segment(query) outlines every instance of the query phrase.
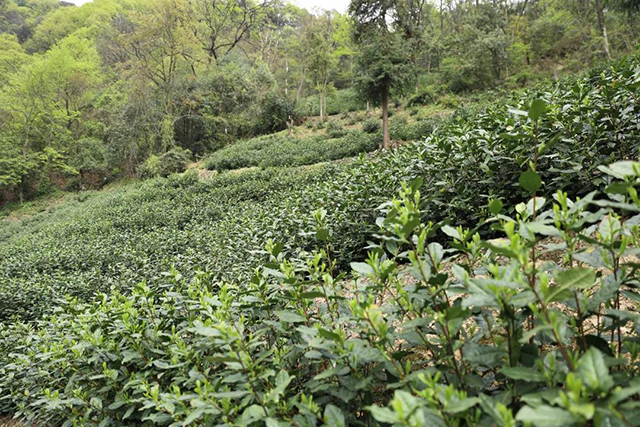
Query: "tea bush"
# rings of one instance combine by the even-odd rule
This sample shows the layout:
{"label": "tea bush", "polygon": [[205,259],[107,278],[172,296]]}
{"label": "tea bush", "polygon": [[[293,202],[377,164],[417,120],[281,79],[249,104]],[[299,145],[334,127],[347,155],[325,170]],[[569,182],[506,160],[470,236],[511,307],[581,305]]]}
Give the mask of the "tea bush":
{"label": "tea bush", "polygon": [[174,265],[184,271],[194,273],[198,268],[220,272],[219,278],[236,278],[248,272],[261,258],[249,251],[261,248],[269,237],[299,234],[299,215],[295,209],[308,210],[314,201],[305,198],[305,191],[324,184],[334,172],[334,167],[326,166],[301,171],[292,169],[248,172],[237,175],[220,175],[206,182],[199,182],[191,175],[146,181],[134,188],[126,187],[97,193],[85,201],[66,204],[51,213],[39,214],[19,222],[0,222],[0,320],[8,319],[15,314],[30,320],[54,309],[67,293],[81,299],[91,298],[98,291],[107,291],[112,287],[126,291],[145,278],[151,286],[162,279],[161,273]]}
{"label": "tea bush", "polygon": [[[486,206],[492,198],[501,198],[511,213],[525,194],[517,184],[520,175],[535,158],[547,193],[540,194],[548,198],[559,188],[573,197],[583,196],[594,190],[603,191],[611,181],[597,167],[623,159],[637,158],[640,142],[638,92],[640,88],[640,65],[636,59],[623,61],[605,70],[595,70],[578,79],[567,80],[518,95],[507,101],[479,111],[467,109],[456,112],[452,118],[437,124],[423,142],[405,145],[391,154],[371,162],[364,160],[345,170],[345,176],[335,180],[331,189],[324,192],[323,202],[340,238],[340,255],[345,262],[361,255],[361,248],[375,230],[371,225],[377,216],[372,208],[388,200],[390,189],[397,190],[403,182],[419,177],[423,178],[427,201],[422,219],[438,222],[446,220],[473,228],[487,216]],[[536,99],[545,105],[539,122],[530,121],[527,112]],[[536,155],[531,147],[536,140],[539,151]]]}
{"label": "tea bush", "polygon": [[[335,234],[324,210],[315,211],[311,230],[319,247],[302,257],[286,253],[282,244],[267,242],[264,262],[248,280],[233,284],[216,282],[205,272],[188,281],[175,269],[162,276],[163,285],[152,288],[142,283],[127,296],[114,292],[84,303],[70,298],[57,313],[34,324],[14,323],[0,329],[0,409],[49,425],[153,426],[222,425],[313,426],[380,425],[409,426],[498,425],[504,426],[637,425],[640,388],[636,367],[640,356],[638,270],[640,162],[620,162],[599,170],[617,181],[607,189],[609,198],[592,193],[575,201],[559,190],[551,202],[535,195],[541,184],[535,167],[520,175],[519,186],[534,197],[516,206],[514,216],[505,216],[500,199],[491,200],[488,226],[502,238],[485,241],[476,230],[423,221],[422,179],[403,186],[398,197],[378,208],[378,234],[365,262],[351,263],[353,281],[336,270],[330,249]],[[432,240],[436,235],[446,236],[446,247]],[[548,256],[561,249],[561,256]]]}
{"label": "tea bush", "polygon": [[298,138],[281,134],[265,136],[238,143],[212,154],[205,162],[206,169],[222,171],[250,167],[299,166],[340,159],[354,156],[360,153],[369,152],[378,148],[380,137],[367,135],[354,131],[347,132],[342,129],[335,129],[336,124],[330,122],[328,130],[329,136],[319,135],[302,138]]}
{"label": "tea bush", "polygon": [[[595,190],[604,191],[612,181],[597,166],[637,156],[639,141],[637,97],[640,75],[637,61],[633,60],[571,80],[529,92],[486,110],[460,110],[449,120],[437,123],[423,141],[371,159],[363,158],[351,163],[316,166],[299,169],[271,169],[219,175],[204,183],[188,179],[156,179],[138,186],[97,194],[82,203],[65,206],[55,213],[37,215],[21,224],[0,222],[0,320],[16,315],[33,320],[55,309],[66,293],[83,300],[114,287],[125,294],[144,279],[154,289],[172,265],[190,280],[199,268],[209,272],[219,280],[243,280],[261,262],[260,250],[268,239],[286,237],[286,248],[294,254],[311,249],[315,242],[309,212],[323,208],[335,234],[330,247],[333,262],[340,271],[366,255],[363,249],[377,232],[375,208],[388,201],[404,183],[421,176],[425,201],[421,216],[424,221],[447,221],[473,229],[489,215],[486,206],[494,197],[503,200],[506,215],[516,215],[515,207],[527,194],[518,184],[519,177],[535,159],[532,141],[538,141],[537,169],[544,184],[538,195],[549,199],[558,188],[574,199]],[[256,159],[268,159],[275,164],[303,164],[319,153],[315,143],[285,151],[276,151],[278,135],[251,142],[273,148],[256,149]],[[535,100],[545,100],[538,120],[532,121],[527,112]],[[486,227],[478,230],[483,238],[490,238],[492,231]],[[339,154],[343,148],[339,138],[334,147]],[[324,148],[321,159],[334,152]]]}
{"label": "tea bush", "polygon": [[436,118],[422,119],[409,123],[405,117],[399,117],[392,120],[390,124],[390,136],[392,140],[409,141],[418,141],[423,140],[429,136],[443,123],[443,119]]}
{"label": "tea bush", "polygon": [[372,119],[369,119],[363,123],[363,131],[366,133],[371,134],[379,133],[381,128],[380,121]]}
{"label": "tea bush", "polygon": [[334,120],[332,120],[328,123],[327,128],[327,134],[331,139],[340,138],[346,135],[348,133],[347,132],[339,122]]}
{"label": "tea bush", "polygon": [[420,105],[430,104],[436,102],[439,96],[437,88],[432,85],[422,89],[414,94],[406,101],[406,105],[409,107]]}

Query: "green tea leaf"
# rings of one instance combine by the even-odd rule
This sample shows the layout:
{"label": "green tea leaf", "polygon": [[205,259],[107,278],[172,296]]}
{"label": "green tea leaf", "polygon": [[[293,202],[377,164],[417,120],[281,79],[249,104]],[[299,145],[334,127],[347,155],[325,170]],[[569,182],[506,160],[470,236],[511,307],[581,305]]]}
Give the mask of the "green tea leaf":
{"label": "green tea leaf", "polygon": [[602,354],[597,348],[592,347],[579,358],[576,370],[579,376],[587,387],[593,391],[601,391],[605,392],[609,390],[613,387],[614,383],[613,379],[609,372],[609,370]]}
{"label": "green tea leaf", "polygon": [[517,413],[516,420],[525,423],[530,423],[537,427],[563,427],[574,424],[577,421],[571,413],[565,410],[545,405],[542,405],[535,408],[529,406],[525,406]]}
{"label": "green tea leaf", "polygon": [[399,418],[397,414],[387,408],[380,407],[375,405],[365,408],[370,411],[375,420],[382,423],[394,424],[399,422]]}
{"label": "green tea leaf", "polygon": [[534,171],[530,170],[525,172],[520,176],[519,181],[520,186],[529,192],[532,193],[536,192],[541,186],[541,179],[539,174]]}
{"label": "green tea leaf", "polygon": [[531,106],[528,111],[528,116],[532,121],[536,121],[545,113],[547,106],[546,102],[541,99],[537,99],[532,102]]}
{"label": "green tea leaf", "polygon": [[275,313],[281,321],[288,323],[299,323],[307,321],[304,317],[294,312],[288,311],[276,311]]}
{"label": "green tea leaf", "polygon": [[456,229],[448,225],[444,225],[441,229],[443,233],[444,233],[448,236],[459,240],[462,238]]}
{"label": "green tea leaf", "polygon": [[325,408],[323,419],[324,423],[328,426],[345,427],[346,423],[345,418],[341,410],[337,407],[329,403]]}
{"label": "green tea leaf", "polygon": [[498,199],[494,199],[490,201],[489,206],[489,210],[492,214],[497,215],[502,211],[503,205],[502,201]]}
{"label": "green tea leaf", "polygon": [[363,276],[368,276],[374,274],[374,269],[369,265],[365,263],[359,262],[351,262],[350,265],[353,271],[354,271]]}
{"label": "green tea leaf", "polygon": [[541,382],[545,381],[544,376],[539,372],[531,368],[519,367],[504,367],[499,371],[504,375],[515,380],[521,380],[529,382]]}
{"label": "green tea leaf", "polygon": [[549,293],[545,297],[546,302],[552,302],[558,297],[565,294],[566,290],[572,292],[578,290],[586,289],[594,285],[596,276],[595,271],[589,268],[583,267],[576,267],[563,271],[556,276],[557,286],[549,288]]}

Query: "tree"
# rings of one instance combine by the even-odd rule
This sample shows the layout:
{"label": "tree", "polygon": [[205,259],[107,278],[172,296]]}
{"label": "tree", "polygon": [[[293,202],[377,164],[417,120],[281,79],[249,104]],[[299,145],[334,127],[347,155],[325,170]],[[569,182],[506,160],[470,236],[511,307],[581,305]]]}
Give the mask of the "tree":
{"label": "tree", "polygon": [[94,43],[84,36],[85,30],[80,30],[62,40],[42,56],[24,65],[12,75],[0,93],[1,114],[4,118],[0,123],[3,142],[3,155],[8,173],[3,176],[4,185],[17,186],[22,196],[28,176],[40,182],[47,179],[46,168],[56,168],[62,171],[76,173],[68,165],[67,156],[76,152],[76,144],[83,131],[83,115],[92,104],[95,97],[95,90],[101,81],[99,58]]}
{"label": "tree", "polygon": [[40,74],[45,75],[49,74],[48,86],[53,90],[54,101],[64,113],[67,129],[73,132],[73,137],[76,141],[80,138],[82,121],[81,116],[91,105],[95,96],[95,91],[101,80],[100,60],[94,43],[86,37],[86,31],[79,30],[63,40],[47,52]]}
{"label": "tree", "polygon": [[282,44],[286,61],[285,66],[285,91],[288,95],[289,75],[291,68],[297,70],[297,79],[294,104],[297,105],[304,92],[307,75],[309,58],[309,41],[308,37],[300,37],[304,34],[308,34],[308,28],[314,23],[314,16],[304,9],[296,14],[295,21],[295,28],[289,32],[289,37]]}
{"label": "tree", "polygon": [[263,13],[270,4],[270,0],[261,0],[257,2],[250,0],[189,0],[192,29],[195,35],[201,43],[202,49],[208,54],[210,63],[214,59],[217,63],[221,58],[239,46],[240,42],[248,38],[252,29],[259,21],[263,17]]}
{"label": "tree", "polygon": [[334,48],[332,55],[336,62],[336,64],[333,76],[336,87],[351,87],[353,84],[354,61],[356,50],[353,43],[352,32],[352,20],[346,15],[335,13],[332,18],[333,29],[331,38]]}
{"label": "tree", "polygon": [[25,44],[28,51],[45,52],[58,42],[67,36],[80,29],[90,29],[96,35],[109,25],[115,15],[124,9],[123,5],[117,1],[110,1],[106,2],[92,2],[88,3],[82,7],[71,6],[58,8],[54,11],[46,15],[42,20],[35,28],[31,37]]}
{"label": "tree", "polygon": [[358,57],[358,77],[356,81],[356,86],[361,95],[366,99],[376,104],[380,104],[382,108],[382,129],[383,135],[382,148],[387,149],[392,148],[389,133],[389,100],[392,92],[398,95],[403,93],[412,81],[413,76],[411,60],[406,56],[406,43],[398,33],[389,33],[385,34],[375,33],[369,33],[366,38],[361,38],[360,45],[360,53]]}
{"label": "tree", "polygon": [[326,110],[326,98],[329,85],[329,75],[336,62],[333,54],[334,50],[334,46],[332,42],[333,29],[332,24],[332,14],[327,12],[316,20],[312,25],[308,27],[306,37],[308,38],[309,56],[309,71],[319,96],[320,116],[320,120],[324,121]]}
{"label": "tree", "polygon": [[[144,116],[150,119],[145,122],[151,125],[153,137],[151,141],[147,140],[149,155],[159,151],[161,154],[169,150],[174,143],[174,134],[173,130],[176,119],[176,110],[188,87],[197,77],[197,70],[202,62],[201,53],[197,48],[197,41],[186,25],[184,18],[186,11],[182,0],[158,0],[152,3],[152,10],[130,14],[129,25],[123,25],[120,33],[115,38],[119,47],[118,51],[124,52],[124,61],[127,71],[120,77],[129,80],[137,92],[130,97],[131,104],[145,110]],[[151,95],[153,102],[149,102],[147,94]]]}
{"label": "tree", "polygon": [[6,34],[0,34],[0,88],[7,83],[10,75],[17,73],[24,64],[30,62],[31,58],[29,55],[25,53],[23,48],[19,43],[18,38],[14,35],[4,33]]}
{"label": "tree", "polygon": [[360,48],[360,53],[358,57],[358,77],[356,84],[359,91],[366,99],[380,104],[382,108],[382,121],[383,139],[381,148],[391,149],[388,118],[389,98],[392,91],[401,95],[412,80],[413,73],[410,58],[407,54],[407,47],[406,40],[401,32],[393,30],[392,26],[397,18],[396,2],[391,0],[352,0],[350,7],[350,12],[354,22],[354,37]]}
{"label": "tree", "polygon": [[415,92],[418,92],[419,86],[420,61],[429,45],[427,28],[431,26],[431,19],[430,14],[432,5],[426,0],[400,0],[397,5],[398,28],[404,33],[410,53],[409,56],[413,65],[413,69],[415,86]]}
{"label": "tree", "polygon": [[605,20],[604,8],[602,0],[595,0],[596,12],[599,26],[602,38],[604,51],[607,59],[611,60],[611,56],[609,44],[609,39],[607,34],[607,30]]}

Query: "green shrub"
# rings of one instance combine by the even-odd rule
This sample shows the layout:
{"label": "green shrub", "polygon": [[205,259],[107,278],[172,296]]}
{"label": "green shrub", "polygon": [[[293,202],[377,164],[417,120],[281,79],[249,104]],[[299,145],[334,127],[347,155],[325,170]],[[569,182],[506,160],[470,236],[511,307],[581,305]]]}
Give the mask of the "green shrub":
{"label": "green shrub", "polygon": [[145,162],[142,166],[139,171],[139,175],[143,177],[149,178],[159,176],[161,167],[159,156],[152,154]]}
{"label": "green shrub", "polygon": [[286,138],[279,134],[277,135],[268,135],[255,138],[245,141],[241,141],[225,148],[214,153],[205,160],[205,167],[210,170],[214,170],[223,171],[258,166],[265,155],[266,150],[272,145],[280,145]]}
{"label": "green shrub", "polygon": [[454,95],[449,94],[445,94],[438,99],[438,103],[444,107],[447,108],[454,109],[459,107],[460,103],[459,98]]}
{"label": "green shrub", "polygon": [[173,265],[188,274],[199,268],[218,272],[216,277],[234,280],[247,272],[245,266],[253,266],[262,258],[260,254],[247,253],[248,247],[260,248],[270,235],[297,234],[300,230],[298,214],[281,220],[265,213],[280,211],[293,200],[301,210],[307,202],[305,193],[321,183],[327,183],[336,172],[332,166],[300,171],[292,169],[260,171],[218,175],[204,182],[197,180],[192,172],[101,191],[81,203],[66,203],[56,210],[27,217],[18,222],[0,222],[0,322],[16,316],[26,319],[35,319],[55,309],[67,294],[83,300],[93,297],[97,292],[109,290],[112,286],[126,293],[137,283],[144,279],[153,287],[163,279],[161,273]]}
{"label": "green shrub", "polygon": [[327,135],[331,138],[339,138],[344,136],[347,132],[338,121],[334,120],[330,120],[332,121],[329,121],[326,127]]}
{"label": "green shrub", "polygon": [[[578,79],[572,79],[521,94],[484,110],[468,109],[457,110],[451,118],[440,121],[426,122],[421,143],[407,145],[373,162],[357,162],[345,171],[345,176],[334,179],[334,186],[327,191],[323,202],[340,237],[340,249],[334,248],[334,255],[344,262],[361,256],[360,248],[376,230],[364,226],[375,221],[375,214],[368,207],[377,206],[389,198],[389,189],[397,189],[402,183],[418,176],[424,178],[429,200],[422,217],[435,222],[448,219],[472,228],[486,217],[483,208],[491,198],[499,196],[508,207],[517,205],[523,196],[522,191],[511,183],[517,182],[519,175],[534,158],[531,145],[535,138],[545,141],[544,149],[538,157],[539,171],[550,192],[540,195],[549,198],[557,188],[568,192],[572,198],[583,197],[593,190],[603,191],[610,182],[599,174],[598,166],[622,159],[635,158],[640,148],[640,131],[636,125],[640,107],[633,102],[638,86],[636,76],[640,67],[637,60],[620,62],[608,70],[596,70]],[[528,118],[522,115],[536,98],[544,98],[548,104],[538,135],[534,137]],[[604,118],[611,109],[616,111],[616,126]],[[586,104],[577,99],[589,99]],[[613,108],[610,100],[617,100]]]}
{"label": "green shrub", "polygon": [[365,121],[362,126],[364,132],[370,134],[372,134],[380,132],[380,130],[381,126],[379,121],[374,119],[370,119],[366,121]]}
{"label": "green shrub", "polygon": [[[332,115],[362,110],[365,106],[353,89],[341,89],[343,90],[338,90],[329,95],[326,100],[326,112],[328,115]],[[299,114],[303,116],[317,116],[320,114],[319,109],[319,100],[317,95],[312,95],[301,100],[298,110]]]}
{"label": "green shrub", "polygon": [[295,121],[297,115],[294,109],[294,105],[286,96],[275,93],[269,93],[261,102],[259,115],[256,120],[255,129],[255,134],[263,134],[281,131],[287,128],[288,123]]}
{"label": "green shrub", "polygon": [[[472,228],[487,217],[486,205],[493,198],[501,198],[507,215],[515,216],[515,207],[527,193],[513,183],[534,159],[532,141],[539,140],[538,170],[545,185],[538,196],[550,199],[557,188],[567,192],[574,200],[594,190],[605,190],[612,181],[600,173],[598,166],[637,155],[640,142],[637,125],[638,61],[631,61],[520,95],[485,110],[463,109],[441,122],[432,122],[417,144],[408,144],[373,161],[366,160],[294,170],[278,169],[219,175],[206,182],[195,182],[176,188],[166,179],[154,179],[140,185],[104,192],[80,205],[66,205],[54,214],[39,214],[17,225],[0,223],[0,314],[5,320],[16,314],[32,320],[54,309],[63,295],[70,294],[82,300],[115,286],[125,293],[144,278],[153,287],[162,280],[161,272],[173,265],[190,278],[199,267],[222,279],[237,280],[258,265],[260,249],[269,236],[292,236],[289,250],[302,251],[310,248],[308,211],[323,207],[336,234],[330,250],[333,262],[341,268],[363,257],[363,249],[376,233],[376,207],[388,201],[404,182],[421,176],[427,198],[422,214],[425,221],[449,221]],[[224,156],[246,159],[248,153],[254,152],[255,166],[302,165],[349,156],[375,148],[381,136],[352,133],[336,140],[318,137],[297,141],[277,135],[252,142],[265,145],[262,150],[249,150],[237,143],[237,151]],[[545,99],[548,105],[536,134],[526,114],[534,99]],[[483,227],[482,236],[492,231]]]}
{"label": "green shrub", "polygon": [[414,94],[407,100],[406,105],[408,107],[431,104],[437,101],[438,95],[433,87],[427,87],[422,89],[418,92]]}
{"label": "green shrub", "polygon": [[438,118],[419,119],[410,124],[405,117],[401,117],[391,120],[390,127],[390,136],[393,140],[410,141],[416,141],[423,140],[432,134],[436,128],[444,123],[443,119]]}
{"label": "green shrub", "polygon": [[[637,97],[640,69],[637,61],[628,61],[564,82],[525,93],[483,111],[463,110],[434,127],[426,139],[371,160],[301,169],[271,169],[220,175],[201,183],[191,173],[146,181],[135,186],[94,193],[85,203],[74,203],[15,222],[0,222],[0,410],[47,425],[245,425],[249,424],[352,425],[626,425],[635,423],[638,394],[638,268],[640,163],[612,161],[636,157],[640,146]],[[344,154],[343,148],[378,142],[379,136],[353,132],[340,139],[305,139],[291,151],[265,137],[263,151],[292,164]]]}
{"label": "green shrub", "polygon": [[161,177],[166,177],[174,173],[183,172],[191,160],[191,152],[179,147],[175,147],[161,155],[151,155],[142,166],[139,172],[140,176],[144,178]]}
{"label": "green shrub", "polygon": [[378,140],[375,136],[365,135],[355,131],[349,132],[341,128],[337,122],[331,121],[327,126],[328,138],[324,136],[314,136],[303,138],[298,138],[282,134],[265,136],[241,142],[213,154],[205,160],[205,167],[210,170],[222,171],[250,167],[260,167],[264,168],[281,166],[287,167],[307,165],[354,156],[360,153],[372,151],[377,148]]}

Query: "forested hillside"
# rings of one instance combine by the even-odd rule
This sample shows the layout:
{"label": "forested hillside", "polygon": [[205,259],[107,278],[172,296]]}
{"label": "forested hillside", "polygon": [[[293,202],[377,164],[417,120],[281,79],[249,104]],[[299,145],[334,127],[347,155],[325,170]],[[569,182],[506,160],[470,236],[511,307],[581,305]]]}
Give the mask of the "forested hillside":
{"label": "forested hillside", "polygon": [[123,175],[161,175],[180,170],[190,161],[242,139],[286,129],[312,115],[336,114],[376,106],[383,101],[408,105],[440,104],[453,108],[463,101],[458,96],[481,90],[519,88],[549,77],[560,76],[632,50],[638,35],[635,12],[639,5],[634,0],[438,1],[425,0],[353,2],[350,17],[333,12],[313,13],[280,0],[97,0],[79,7],[55,0],[1,0],[0,5],[0,202],[37,196],[59,188],[70,190],[97,188]]}
{"label": "forested hillside", "polygon": [[78,7],[49,0],[0,0],[0,427],[224,426],[281,427],[640,426],[640,52],[637,47],[638,0],[350,0],[347,14],[307,10],[279,0],[99,0]]}

